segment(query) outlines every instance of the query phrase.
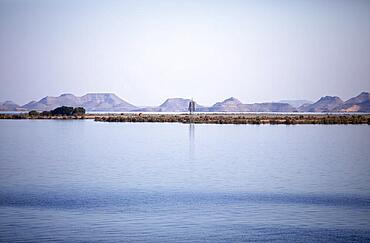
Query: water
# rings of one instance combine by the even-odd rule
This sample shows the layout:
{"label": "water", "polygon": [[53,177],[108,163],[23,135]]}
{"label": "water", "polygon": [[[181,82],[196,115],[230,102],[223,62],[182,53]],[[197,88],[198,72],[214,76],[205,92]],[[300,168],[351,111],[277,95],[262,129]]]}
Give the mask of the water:
{"label": "water", "polygon": [[319,242],[334,241],[370,241],[370,125],[298,125],[294,126],[276,125],[220,125],[141,123],[100,123],[89,120],[64,121],[50,120],[0,120],[0,241],[67,241],[186,242],[203,241],[220,242],[265,241]]}

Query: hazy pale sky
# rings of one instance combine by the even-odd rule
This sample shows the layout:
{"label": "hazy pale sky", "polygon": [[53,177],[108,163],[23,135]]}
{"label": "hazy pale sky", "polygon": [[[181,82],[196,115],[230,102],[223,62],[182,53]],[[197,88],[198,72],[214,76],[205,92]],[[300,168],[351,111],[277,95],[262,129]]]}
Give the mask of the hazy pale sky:
{"label": "hazy pale sky", "polygon": [[370,0],[277,1],[242,1],[224,0],[172,1],[138,0],[129,1],[29,0],[0,0],[0,101],[11,100],[23,104],[31,100],[38,100],[47,95],[57,96],[63,93],[82,95],[89,92],[114,92],[122,98],[136,105],[158,105],[169,97],[192,97],[201,104],[209,105],[233,95],[246,103],[300,98],[314,100],[323,95],[337,95],[346,99],[370,88]]}

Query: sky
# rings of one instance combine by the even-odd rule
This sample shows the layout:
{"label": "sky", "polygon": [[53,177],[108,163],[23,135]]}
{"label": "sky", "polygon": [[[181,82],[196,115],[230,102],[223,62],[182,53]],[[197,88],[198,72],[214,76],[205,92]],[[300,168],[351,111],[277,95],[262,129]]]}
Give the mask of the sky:
{"label": "sky", "polygon": [[246,103],[270,101],[285,99],[306,99],[314,101],[325,95],[336,95],[345,100],[364,91],[370,91],[370,1],[365,0],[307,1],[259,0],[253,1],[219,0],[171,0],[165,1],[147,0],[120,1],[54,0],[0,0],[0,101],[11,100],[21,104],[48,96],[57,96],[63,93],[72,93],[79,96],[92,92],[113,92],[125,100],[136,105],[160,105],[166,98],[173,97],[193,98],[202,105],[211,105],[232,96]]}

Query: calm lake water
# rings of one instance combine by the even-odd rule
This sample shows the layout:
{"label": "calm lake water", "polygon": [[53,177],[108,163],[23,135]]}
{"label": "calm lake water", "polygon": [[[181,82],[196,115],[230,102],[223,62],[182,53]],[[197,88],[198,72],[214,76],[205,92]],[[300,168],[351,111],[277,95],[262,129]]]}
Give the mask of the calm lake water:
{"label": "calm lake water", "polygon": [[320,241],[370,241],[370,126],[366,125],[206,125],[143,123],[100,123],[89,120],[73,121],[41,120],[0,120],[0,241],[125,241],[129,242],[204,241],[218,242],[269,241],[315,242]]}

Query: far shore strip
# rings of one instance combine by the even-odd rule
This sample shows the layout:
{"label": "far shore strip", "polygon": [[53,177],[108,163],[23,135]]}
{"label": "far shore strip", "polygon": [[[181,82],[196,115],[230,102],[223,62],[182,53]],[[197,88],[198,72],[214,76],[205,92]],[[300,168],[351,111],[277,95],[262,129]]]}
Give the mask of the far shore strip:
{"label": "far shore strip", "polygon": [[353,114],[349,113],[345,114],[342,113],[338,114],[301,114],[263,113],[251,113],[245,114],[235,113],[223,114],[196,113],[191,115],[187,113],[179,114],[147,114],[143,113],[135,114],[131,113],[111,114],[89,114],[74,116],[44,116],[40,115],[32,116],[26,113],[21,114],[0,114],[0,119],[56,119],[60,120],[83,119],[93,119],[99,122],[155,122],[166,123],[173,122],[177,123],[218,124],[284,124],[288,125],[301,124],[366,124],[370,125],[370,114]]}

